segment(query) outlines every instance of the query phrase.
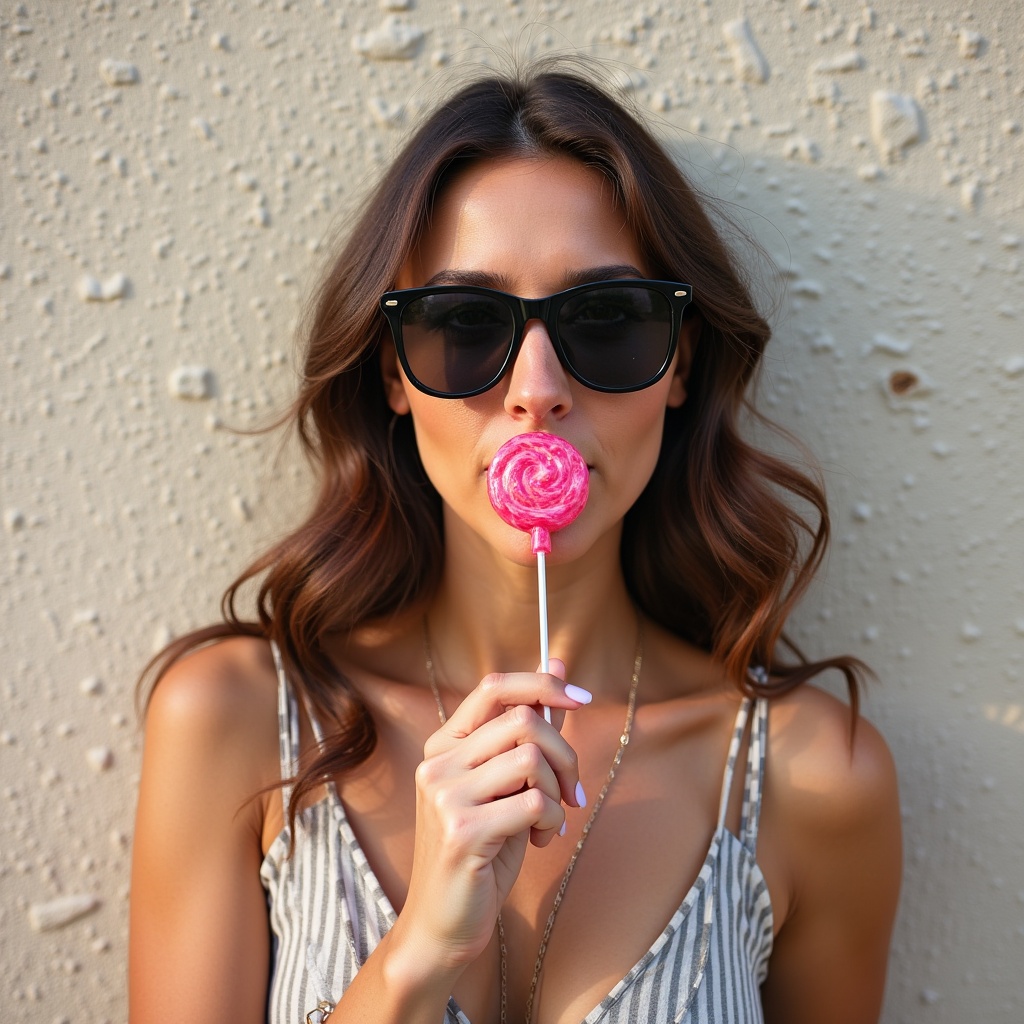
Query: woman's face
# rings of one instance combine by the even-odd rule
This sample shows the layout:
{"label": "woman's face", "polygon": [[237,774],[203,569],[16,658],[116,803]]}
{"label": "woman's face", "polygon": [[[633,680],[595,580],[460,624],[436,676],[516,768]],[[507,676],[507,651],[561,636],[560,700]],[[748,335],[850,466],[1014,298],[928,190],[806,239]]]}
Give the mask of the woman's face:
{"label": "woman's face", "polygon": [[[649,480],[659,453],[665,408],[683,403],[693,321],[687,321],[670,371],[649,389],[623,394],[599,393],[580,384],[562,368],[543,323],[529,321],[514,366],[492,390],[464,400],[429,397],[408,382],[389,343],[383,354],[384,379],[390,406],[398,415],[411,414],[423,466],[444,501],[446,541],[450,545],[466,529],[506,557],[524,565],[534,562],[528,535],[505,524],[490,507],[485,474],[495,451],[513,435],[538,429],[564,437],[580,451],[590,468],[590,499],[574,524],[553,535],[551,562],[566,562],[582,555],[600,540],[617,548],[622,518]],[[481,161],[452,180],[435,204],[427,233],[398,277],[396,288],[465,283],[484,285],[527,298],[543,297],[588,280],[650,276],[634,236],[613,200],[611,186],[599,172],[563,155]]]}

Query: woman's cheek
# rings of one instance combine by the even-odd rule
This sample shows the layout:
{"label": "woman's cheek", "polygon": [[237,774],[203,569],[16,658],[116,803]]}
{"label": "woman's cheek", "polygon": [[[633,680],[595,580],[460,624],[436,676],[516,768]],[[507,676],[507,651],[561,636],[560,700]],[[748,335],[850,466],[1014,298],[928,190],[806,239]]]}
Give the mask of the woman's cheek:
{"label": "woman's cheek", "polygon": [[641,397],[647,399],[647,392],[641,392],[627,397],[634,400],[616,412],[620,414],[613,419],[606,415],[598,467],[597,479],[593,481],[603,493],[602,498],[614,507],[617,514],[624,515],[637,499],[647,484],[655,468],[660,451],[664,426],[664,404],[657,401],[638,401]]}
{"label": "woman's cheek", "polygon": [[414,416],[414,430],[421,460],[427,475],[444,502],[463,518],[473,518],[473,510],[493,513],[487,500],[485,475],[481,467],[481,455],[471,441],[477,434],[458,417],[454,422],[446,417]]}

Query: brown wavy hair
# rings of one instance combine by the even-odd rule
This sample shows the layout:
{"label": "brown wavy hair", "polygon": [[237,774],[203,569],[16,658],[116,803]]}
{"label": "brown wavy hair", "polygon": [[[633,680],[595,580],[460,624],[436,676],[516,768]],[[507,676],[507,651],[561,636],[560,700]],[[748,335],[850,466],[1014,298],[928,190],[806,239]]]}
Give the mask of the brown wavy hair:
{"label": "brown wavy hair", "polygon": [[[317,475],[319,489],[309,518],[244,571],[222,596],[223,621],[178,639],[152,660],[142,675],[160,678],[185,652],[214,639],[247,634],[277,641],[290,676],[328,733],[324,748],[299,768],[289,813],[291,823],[302,797],[327,779],[364,761],[375,747],[375,724],[357,692],[324,652],[324,635],[406,609],[435,591],[442,565],[441,503],[420,462],[409,417],[391,418],[377,355],[389,329],[377,303],[429,227],[432,205],[453,176],[476,160],[561,153],[597,169],[608,179],[654,277],[690,282],[701,326],[683,406],[666,412],[663,443],[652,478],[625,519],[620,558],[630,594],[644,613],[679,637],[711,653],[742,692],[755,695],[782,695],[829,667],[844,673],[856,718],[858,683],[867,669],[852,656],[810,662],[782,635],[785,621],[822,560],[830,533],[826,501],[820,481],[742,439],[738,421],[753,412],[746,395],[771,331],[752,300],[750,285],[691,184],[641,121],[579,71],[541,65],[528,74],[490,76],[463,87],[429,116],[393,161],[311,299],[306,318],[302,385],[288,413]],[[258,578],[257,621],[239,619],[235,604],[241,586]]]}

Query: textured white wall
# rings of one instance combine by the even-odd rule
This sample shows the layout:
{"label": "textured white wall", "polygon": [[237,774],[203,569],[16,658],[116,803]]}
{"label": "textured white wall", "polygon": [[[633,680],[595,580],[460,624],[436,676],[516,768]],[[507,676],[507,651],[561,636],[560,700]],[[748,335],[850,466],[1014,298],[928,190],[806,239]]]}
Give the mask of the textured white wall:
{"label": "textured white wall", "polygon": [[1024,17],[1016,0],[960,2],[781,0],[648,2],[533,0],[235,0],[2,0],[0,17],[0,333],[3,343],[0,656],[0,1008],[4,1022],[123,1020],[126,900],[139,734],[132,706],[132,678],[155,646],[214,617],[218,594],[253,553],[302,509],[306,472],[276,438],[241,438],[225,428],[258,424],[284,403],[294,386],[290,332],[332,226],[339,223],[421,111],[470,66],[553,49],[594,53],[654,120],[700,182],[757,233],[784,270],[787,286],[763,389],[768,410],[808,440],[824,464],[837,530],[827,575],[799,615],[795,635],[815,654],[848,650],[869,659],[881,677],[866,706],[891,741],[901,772],[906,834],[905,888],[892,961],[885,1022],[1021,1021],[1024,950],[1024,800],[1024,580],[1022,204]]}

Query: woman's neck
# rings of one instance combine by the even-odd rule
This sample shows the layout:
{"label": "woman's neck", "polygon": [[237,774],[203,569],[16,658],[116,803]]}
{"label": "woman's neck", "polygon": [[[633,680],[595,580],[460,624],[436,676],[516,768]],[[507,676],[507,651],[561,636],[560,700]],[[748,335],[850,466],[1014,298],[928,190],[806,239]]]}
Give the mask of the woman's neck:
{"label": "woman's neck", "polygon": [[[484,674],[496,671],[533,671],[539,664],[539,602],[536,564],[520,565],[471,544],[448,544],[442,583],[426,611],[438,676],[446,688],[464,693],[473,688]],[[563,566],[553,559],[548,563],[547,584],[550,655],[565,662],[569,678],[613,699],[621,698],[624,677],[619,662],[631,666],[636,642],[637,615],[627,590],[619,562],[619,535],[603,537],[586,556]]]}

